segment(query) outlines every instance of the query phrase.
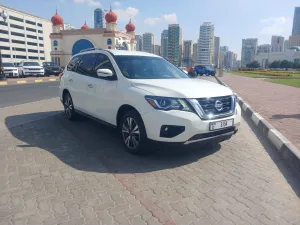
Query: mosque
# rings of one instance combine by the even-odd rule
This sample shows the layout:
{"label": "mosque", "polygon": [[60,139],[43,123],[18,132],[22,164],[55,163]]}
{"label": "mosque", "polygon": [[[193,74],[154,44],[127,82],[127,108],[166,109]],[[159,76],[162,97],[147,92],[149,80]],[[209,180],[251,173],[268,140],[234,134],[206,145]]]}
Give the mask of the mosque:
{"label": "mosque", "polygon": [[70,30],[63,30],[64,19],[57,13],[51,18],[52,26],[52,33],[50,34],[51,46],[51,51],[50,53],[52,62],[55,62],[64,68],[68,62],[73,55],[78,53],[82,50],[89,48],[117,49],[133,51],[137,50],[136,49],[135,30],[135,26],[130,20],[126,27],[126,33],[118,31],[117,26],[117,15],[111,10],[106,14],[105,18],[106,22],[106,28],[100,28],[92,29],[85,23],[80,29]]}

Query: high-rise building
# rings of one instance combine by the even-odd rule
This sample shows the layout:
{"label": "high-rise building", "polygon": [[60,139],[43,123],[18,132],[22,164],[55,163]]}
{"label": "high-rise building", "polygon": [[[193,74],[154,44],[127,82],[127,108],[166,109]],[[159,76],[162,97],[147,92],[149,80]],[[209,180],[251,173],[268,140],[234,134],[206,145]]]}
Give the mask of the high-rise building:
{"label": "high-rise building", "polygon": [[193,44],[192,57],[192,64],[195,64],[197,62],[198,52],[198,44],[196,43]]}
{"label": "high-rise building", "polygon": [[214,66],[217,68],[219,68],[220,52],[220,37],[214,37]]}
{"label": "high-rise building", "polygon": [[45,19],[34,15],[11,8],[5,6],[0,4],[0,13],[4,12],[7,17],[5,21],[0,17],[0,49],[2,54],[2,58],[3,62],[10,62],[17,63],[24,60],[33,60],[41,62],[46,61],[51,61],[50,53],[51,51],[51,46],[50,33],[52,33],[52,25],[51,21]]}
{"label": "high-rise building", "polygon": [[151,33],[144,33],[143,36],[143,51],[150,53],[154,53],[154,35]]}
{"label": "high-rise building", "polygon": [[289,40],[285,40],[284,43],[284,50],[285,52],[288,48],[289,50]]}
{"label": "high-rise building", "polygon": [[246,65],[252,62],[254,58],[254,56],[257,52],[257,48],[258,40],[257,38],[248,38],[246,39],[242,39],[242,44],[241,61],[241,65],[242,67],[246,67]]}
{"label": "high-rise building", "polygon": [[282,36],[272,36],[271,41],[271,51],[274,52],[280,52],[284,51],[284,37]]}
{"label": "high-rise building", "polygon": [[230,69],[228,68],[232,68],[233,67],[234,53],[230,51],[228,51],[224,53],[224,67]]}
{"label": "high-rise building", "polygon": [[237,54],[235,53],[233,53],[233,60],[232,67],[235,68],[236,68]]}
{"label": "high-rise building", "polygon": [[292,35],[300,35],[300,7],[295,7],[294,16],[293,24]]}
{"label": "high-rise building", "polygon": [[107,12],[107,10],[99,9],[101,8],[96,8],[94,11],[94,28],[105,28],[105,19],[104,19]]}
{"label": "high-rise building", "polygon": [[136,51],[143,51],[143,39],[142,35],[135,35],[136,43],[137,41],[136,47]]}
{"label": "high-rise building", "polygon": [[154,54],[155,54],[159,56],[161,55],[161,46],[159,45],[154,45]]}
{"label": "high-rise building", "polygon": [[229,51],[229,47],[227,46],[221,46],[220,49],[221,52],[225,52]]}
{"label": "high-rise building", "polygon": [[289,37],[289,48],[296,47],[296,46],[300,46],[300,35],[293,35]]}
{"label": "high-rise building", "polygon": [[179,24],[169,24],[168,29],[168,60],[172,63],[177,66],[181,66],[182,45],[182,30]]}
{"label": "high-rise building", "polygon": [[202,65],[209,65],[209,66],[213,64],[214,52],[214,25],[210,22],[205,22],[200,26],[200,30],[198,44],[198,63]]}
{"label": "high-rise building", "polygon": [[185,42],[184,40],[183,49],[183,61],[185,66],[191,66],[192,64],[192,47],[193,45],[191,40],[186,40]]}
{"label": "high-rise building", "polygon": [[257,54],[262,53],[267,53],[271,52],[271,45],[269,44],[262,44],[264,45],[259,45],[257,48]]}
{"label": "high-rise building", "polygon": [[163,32],[161,34],[161,55],[163,58],[167,58],[168,57],[167,53],[168,55],[168,30],[163,30]]}

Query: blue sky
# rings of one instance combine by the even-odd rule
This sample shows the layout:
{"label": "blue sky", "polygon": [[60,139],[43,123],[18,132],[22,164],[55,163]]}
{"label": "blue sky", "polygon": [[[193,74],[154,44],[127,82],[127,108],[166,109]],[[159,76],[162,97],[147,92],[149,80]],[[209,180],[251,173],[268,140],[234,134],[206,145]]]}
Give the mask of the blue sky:
{"label": "blue sky", "polygon": [[270,43],[271,35],[281,35],[287,38],[291,33],[294,10],[294,6],[300,6],[299,0],[197,0],[121,0],[117,1],[103,0],[0,0],[1,4],[34,14],[44,18],[49,19],[54,15],[56,6],[60,15],[64,18],[65,22],[70,23],[79,28],[87,21],[88,25],[93,26],[93,10],[98,7],[108,9],[111,4],[113,9],[118,15],[118,29],[123,30],[131,15],[136,27],[136,33],[141,34],[145,32],[151,32],[155,34],[155,43],[160,44],[160,34],[162,30],[167,28],[168,23],[179,23],[182,27],[184,40],[190,40],[197,41],[199,34],[199,27],[202,22],[212,22],[215,26],[215,35],[221,37],[221,45],[227,45],[233,51],[237,53],[240,59],[242,38],[259,38],[259,44]]}

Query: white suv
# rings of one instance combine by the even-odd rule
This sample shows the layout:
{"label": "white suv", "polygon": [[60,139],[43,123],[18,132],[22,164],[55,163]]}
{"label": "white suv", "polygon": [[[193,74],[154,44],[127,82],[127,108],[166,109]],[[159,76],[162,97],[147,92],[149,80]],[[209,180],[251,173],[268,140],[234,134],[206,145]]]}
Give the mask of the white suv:
{"label": "white suv", "polygon": [[19,76],[21,77],[36,76],[36,77],[40,76],[44,76],[45,70],[44,72],[44,68],[37,62],[33,61],[22,61],[18,66]]}
{"label": "white suv", "polygon": [[181,70],[166,60],[156,55],[143,52],[115,50],[90,49],[81,52],[73,57],[61,75],[60,90],[60,97],[65,109],[65,114],[68,119],[73,120],[77,114],[82,114],[103,122],[119,129],[125,148],[133,154],[141,153],[147,149],[149,141],[173,143],[185,145],[198,142],[220,142],[228,139],[236,133],[241,119],[241,110],[236,101],[236,97],[230,89],[224,86],[211,82],[199,79],[191,79]]}

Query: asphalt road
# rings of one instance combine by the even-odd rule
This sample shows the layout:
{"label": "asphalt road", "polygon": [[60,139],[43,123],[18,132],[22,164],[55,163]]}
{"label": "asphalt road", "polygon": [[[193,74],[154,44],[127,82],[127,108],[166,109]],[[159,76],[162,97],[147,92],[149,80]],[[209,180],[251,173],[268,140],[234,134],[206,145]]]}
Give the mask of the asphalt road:
{"label": "asphalt road", "polygon": [[59,82],[47,82],[45,83],[22,84],[13,85],[1,86],[0,87],[0,108],[26,103],[42,100],[51,98],[58,97],[58,88]]}

